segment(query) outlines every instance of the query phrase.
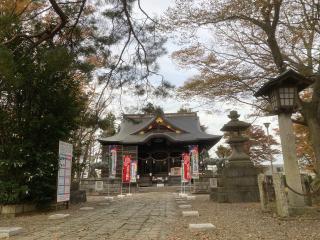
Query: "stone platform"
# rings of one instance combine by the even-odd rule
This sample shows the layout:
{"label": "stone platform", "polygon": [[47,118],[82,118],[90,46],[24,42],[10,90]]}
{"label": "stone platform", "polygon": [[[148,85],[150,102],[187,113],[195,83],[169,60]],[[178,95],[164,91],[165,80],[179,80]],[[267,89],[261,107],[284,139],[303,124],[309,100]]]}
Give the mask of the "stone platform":
{"label": "stone platform", "polygon": [[236,165],[232,165],[226,167],[218,178],[218,188],[210,188],[210,196],[211,200],[219,202],[227,202],[231,203],[240,202],[259,202],[259,191],[257,179],[258,171],[254,166],[247,165],[247,166]]}

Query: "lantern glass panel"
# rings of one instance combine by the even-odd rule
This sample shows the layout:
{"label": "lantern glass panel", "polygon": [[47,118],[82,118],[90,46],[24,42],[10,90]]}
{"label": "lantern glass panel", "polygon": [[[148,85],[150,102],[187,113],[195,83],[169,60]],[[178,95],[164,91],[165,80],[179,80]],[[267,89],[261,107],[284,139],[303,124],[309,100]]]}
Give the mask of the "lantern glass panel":
{"label": "lantern glass panel", "polygon": [[280,103],[281,107],[293,107],[295,103],[295,90],[297,90],[293,87],[281,87],[283,88],[279,88]]}
{"label": "lantern glass panel", "polygon": [[270,103],[273,110],[277,110],[278,108],[278,94],[277,90],[273,90],[270,95]]}

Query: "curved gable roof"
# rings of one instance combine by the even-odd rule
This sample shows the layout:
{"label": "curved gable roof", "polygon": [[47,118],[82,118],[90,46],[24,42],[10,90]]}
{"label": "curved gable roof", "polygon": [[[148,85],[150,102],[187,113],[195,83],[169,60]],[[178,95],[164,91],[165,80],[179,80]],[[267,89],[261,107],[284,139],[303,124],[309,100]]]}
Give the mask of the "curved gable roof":
{"label": "curved gable roof", "polygon": [[139,132],[147,130],[149,126],[155,123],[158,124],[160,123],[157,123],[157,119],[160,118],[164,121],[164,124],[161,125],[170,125],[173,129],[171,130],[178,130],[182,132],[187,133],[188,131],[186,129],[182,129],[177,125],[171,121],[164,115],[160,115],[158,116],[153,116],[150,121],[145,121],[145,124],[138,130],[132,133],[130,133],[131,135],[135,134],[139,134]]}
{"label": "curved gable roof", "polygon": [[144,134],[139,134],[140,131],[148,126],[155,121],[156,117],[152,115],[126,115],[124,116],[120,126],[120,131],[115,135],[110,137],[98,139],[103,144],[143,144],[149,141],[150,139],[163,137],[173,142],[194,142],[192,143],[208,141],[213,145],[218,142],[221,138],[221,136],[204,133],[201,129],[199,119],[196,113],[175,114],[173,113],[171,114],[165,114],[161,117],[173,127],[183,131],[181,133],[171,132],[148,132]]}

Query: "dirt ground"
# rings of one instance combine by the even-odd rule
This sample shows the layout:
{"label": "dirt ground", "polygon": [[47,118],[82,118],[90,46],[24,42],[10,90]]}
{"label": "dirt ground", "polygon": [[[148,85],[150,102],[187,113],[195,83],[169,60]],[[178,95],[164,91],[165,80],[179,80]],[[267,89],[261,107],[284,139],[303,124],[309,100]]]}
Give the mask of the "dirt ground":
{"label": "dirt ground", "polygon": [[[195,201],[192,201],[192,210],[198,210],[201,217],[184,218],[180,217],[174,226],[172,226],[168,240],[200,240],[213,239],[218,240],[222,239],[247,240],[251,239],[294,240],[313,240],[320,239],[320,211],[310,215],[286,219],[279,218],[274,214],[261,212],[259,203],[245,203],[233,204],[212,202],[207,195],[198,195]],[[207,233],[193,232],[188,233],[187,228],[189,223],[212,223],[217,228]]]}

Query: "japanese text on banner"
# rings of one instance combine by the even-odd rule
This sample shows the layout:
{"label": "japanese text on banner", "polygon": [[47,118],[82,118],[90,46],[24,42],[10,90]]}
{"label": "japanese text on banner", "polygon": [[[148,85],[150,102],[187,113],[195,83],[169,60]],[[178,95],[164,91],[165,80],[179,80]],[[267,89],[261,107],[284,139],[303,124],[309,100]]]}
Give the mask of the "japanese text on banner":
{"label": "japanese text on banner", "polygon": [[123,162],[122,175],[122,182],[125,183],[129,183],[130,181],[130,170],[131,160],[131,156],[127,155],[125,155],[124,158]]}

